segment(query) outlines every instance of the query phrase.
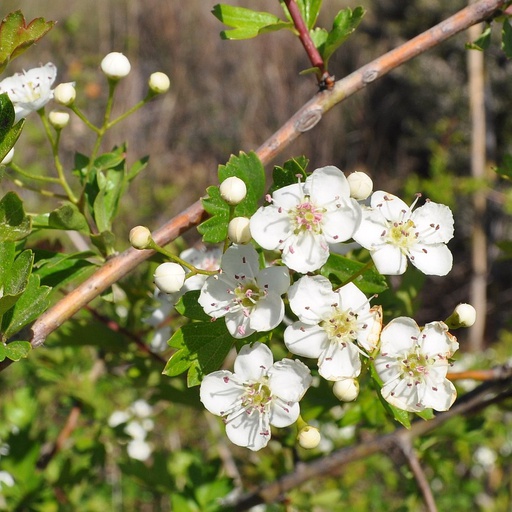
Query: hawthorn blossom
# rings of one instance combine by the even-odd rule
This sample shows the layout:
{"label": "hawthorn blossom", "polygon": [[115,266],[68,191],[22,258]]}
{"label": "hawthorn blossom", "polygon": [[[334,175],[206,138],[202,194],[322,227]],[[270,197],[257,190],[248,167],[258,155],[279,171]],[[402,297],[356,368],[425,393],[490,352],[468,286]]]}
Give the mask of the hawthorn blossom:
{"label": "hawthorn blossom", "polygon": [[325,263],[329,255],[329,245],[347,240],[352,237],[360,223],[362,214],[360,205],[350,197],[350,187],[343,172],[334,166],[327,166],[316,170],[302,183],[293,184],[274,191],[269,206],[261,207],[251,218],[250,229],[254,239],[262,248],[270,250],[282,250],[282,260],[289,268],[304,273],[317,270]]}
{"label": "hawthorn blossom", "polygon": [[291,286],[288,295],[292,311],[299,317],[299,321],[287,327],[284,334],[284,341],[290,352],[305,357],[318,359],[319,374],[326,379],[334,381],[357,377],[361,370],[360,354],[364,350],[370,352],[374,350],[378,341],[381,325],[381,314],[380,307],[370,308],[369,300],[353,283],[349,283],[333,292],[329,279],[322,276],[304,276]]}
{"label": "hawthorn blossom", "polygon": [[458,348],[458,343],[455,337],[448,332],[448,327],[441,321],[428,323],[422,330],[412,318],[400,317],[391,321],[382,331],[380,353],[375,361],[375,368],[383,383],[381,394],[390,404],[406,411],[417,412],[430,408],[439,411],[448,410],[456,398],[455,386],[445,377],[450,366],[449,359]]}
{"label": "hawthorn blossom", "polygon": [[371,198],[371,207],[363,210],[363,219],[353,239],[369,251],[377,269],[381,274],[394,275],[403,274],[407,267],[407,259],[422,272],[428,275],[445,275],[452,269],[453,256],[445,244],[453,237],[454,223],[452,212],[447,206],[429,201],[422,206],[413,211],[416,201],[410,207],[398,197],[382,191],[376,191]]}
{"label": "hawthorn blossom", "polygon": [[[180,253],[180,258],[191,264],[195,267],[201,270],[214,271],[219,269],[222,252],[221,248],[217,247],[207,249],[205,248],[198,249],[192,248],[187,249]],[[186,279],[181,292],[184,292],[201,289],[208,276],[201,274],[197,274]]]}
{"label": "hawthorn blossom", "polygon": [[273,363],[272,351],[265,344],[255,343],[252,347],[248,345],[243,346],[234,362],[234,372],[222,370],[211,373],[203,379],[200,389],[200,399],[208,411],[223,418],[226,425],[226,435],[235,444],[256,451],[266,446],[271,436],[270,425],[281,428],[291,425],[298,419],[300,411],[299,402],[311,384],[312,378],[309,370],[301,361],[286,359]]}
{"label": "hawthorn blossom", "polygon": [[17,73],[10,77],[6,78],[0,82],[0,93],[7,93],[14,106],[15,112],[15,123],[32,112],[40,109],[46,105],[53,97],[53,91],[51,87],[55,80],[57,73],[57,67],[51,62],[44,66]]}
{"label": "hawthorn blossom", "polygon": [[244,338],[257,331],[269,331],[276,327],[282,320],[284,316],[284,304],[281,297],[289,288],[289,272],[287,267],[270,267],[259,270],[258,254],[252,245],[232,245],[222,257],[220,273],[208,277],[204,284],[198,301],[206,313],[214,318],[225,317],[226,325],[231,335],[236,338]]}

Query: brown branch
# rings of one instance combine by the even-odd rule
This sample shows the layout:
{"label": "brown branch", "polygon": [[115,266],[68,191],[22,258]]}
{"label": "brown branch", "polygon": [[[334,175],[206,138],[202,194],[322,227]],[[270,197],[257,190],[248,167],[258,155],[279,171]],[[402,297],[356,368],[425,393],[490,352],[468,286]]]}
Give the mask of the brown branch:
{"label": "brown branch", "polygon": [[288,491],[299,486],[307,481],[325,476],[336,476],[346,468],[347,463],[363,459],[380,452],[386,452],[394,446],[403,444],[401,438],[414,439],[434,430],[456,416],[467,416],[476,413],[492,404],[499,403],[512,396],[512,376],[505,379],[485,383],[461,398],[456,403],[450,410],[439,414],[429,421],[418,420],[413,423],[410,429],[400,428],[389,434],[372,437],[362,443],[338,450],[323,458],[298,466],[296,471],[243,496],[229,504],[236,511],[244,511],[259,504],[275,502],[281,500]]}
{"label": "brown branch", "polygon": [[[268,163],[303,133],[314,127],[321,119],[323,114],[347,98],[397,67],[473,25],[493,15],[496,10],[506,4],[506,0],[481,0],[465,8],[446,20],[393,50],[378,58],[336,83],[332,90],[320,92],[308,102],[273,135],[256,150],[257,154],[264,164]],[[154,252],[129,249],[110,260],[99,270],[41,316],[33,325],[31,344],[35,348],[43,344],[48,335],[92,300],[151,256]],[[204,211],[199,200],[159,229],[152,235],[159,245],[165,245],[187,230],[201,222],[204,216]],[[0,363],[0,371],[11,363],[9,362]]]}

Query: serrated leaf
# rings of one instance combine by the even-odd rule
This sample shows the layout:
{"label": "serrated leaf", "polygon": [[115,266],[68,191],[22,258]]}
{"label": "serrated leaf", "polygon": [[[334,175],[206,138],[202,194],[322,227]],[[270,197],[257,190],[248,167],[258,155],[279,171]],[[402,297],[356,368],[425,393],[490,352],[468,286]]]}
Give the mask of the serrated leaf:
{"label": "serrated leaf", "polygon": [[234,343],[234,339],[227,330],[224,320],[219,318],[219,321],[209,322],[195,322],[185,325],[175,332],[169,342],[169,346],[179,349],[169,360],[162,374],[170,376],[176,376],[188,370],[187,385],[191,387],[199,384],[204,375],[217,370],[222,364]]}
{"label": "serrated leaf", "polygon": [[[331,253],[327,261],[321,269],[321,274],[332,282],[336,287],[341,285],[351,279],[354,275],[359,273],[365,266],[365,264],[350,259],[335,253]],[[379,273],[374,268],[370,268],[357,277],[353,282],[363,292],[369,294],[381,293],[388,288],[386,278]]]}
{"label": "serrated leaf", "polygon": [[49,214],[48,221],[48,227],[53,229],[74,230],[89,233],[89,227],[86,219],[82,213],[79,210],[77,206],[71,203],[66,203],[61,206]]}
{"label": "serrated leaf", "polygon": [[[234,208],[234,216],[250,217],[257,210],[259,202],[265,191],[265,174],[263,165],[254,152],[248,154],[241,152],[238,156],[232,155],[226,164],[219,166],[218,174],[220,183],[229,177],[236,176],[245,182],[247,189],[247,194],[244,200]],[[199,233],[203,235],[203,241],[207,243],[219,243],[225,240],[227,236],[227,226],[230,214],[230,207],[221,197],[218,187],[210,186],[207,190],[208,196],[202,199],[203,207],[211,217],[198,226]]]}
{"label": "serrated leaf", "polygon": [[0,240],[5,241],[16,241],[25,238],[31,231],[31,219],[25,213],[21,199],[13,192],[8,192],[0,201]]}
{"label": "serrated leaf", "polygon": [[503,22],[502,31],[502,40],[501,47],[505,54],[508,59],[512,59],[512,26],[508,18],[505,18]]}
{"label": "serrated leaf", "polygon": [[44,18],[36,18],[27,25],[21,10],[16,11],[8,14],[2,21],[0,25],[0,73],[4,70],[10,61],[21,54],[42,37],[56,24],[52,21],[46,22]]}
{"label": "serrated leaf", "polygon": [[490,44],[491,38],[491,25],[486,23],[486,27],[480,36],[476,40],[465,45],[466,49],[482,51],[488,48]]}
{"label": "serrated leaf", "polygon": [[196,320],[204,322],[210,321],[211,319],[204,311],[202,307],[198,302],[200,290],[194,290],[186,293],[181,297],[175,306],[176,311],[182,315],[192,320]]}
{"label": "serrated leaf", "polygon": [[300,175],[302,183],[304,182],[307,176],[306,171],[309,161],[306,157],[301,156],[285,161],[282,167],[276,165],[273,170],[273,183],[268,193],[271,194],[276,190],[283,187],[297,183]]}
{"label": "serrated leaf", "polygon": [[27,358],[32,348],[31,344],[27,341],[15,341],[10,343],[5,346],[5,356],[13,361],[18,361],[23,358]]}
{"label": "serrated leaf", "polygon": [[[48,296],[52,288],[45,286],[40,286],[40,281],[39,276],[31,273],[26,288],[16,303],[13,309],[9,311],[10,315],[10,320],[4,330],[4,336],[8,338],[15,334],[24,327],[30,323],[43,313],[49,305]],[[5,316],[2,323],[5,326]]]}
{"label": "serrated leaf", "polygon": [[213,7],[212,12],[216,18],[226,25],[234,28],[231,30],[222,31],[220,36],[224,39],[236,40],[253,38],[261,33],[280,30],[286,28],[293,29],[293,24],[290,22],[286,22],[271,13],[254,11],[250,9],[223,4],[218,4]]}
{"label": "serrated leaf", "polygon": [[349,8],[340,11],[336,16],[333,23],[333,27],[325,40],[318,49],[325,63],[327,63],[332,54],[342,45],[355,30],[361,22],[365,12],[364,7],[356,7],[353,11]]}

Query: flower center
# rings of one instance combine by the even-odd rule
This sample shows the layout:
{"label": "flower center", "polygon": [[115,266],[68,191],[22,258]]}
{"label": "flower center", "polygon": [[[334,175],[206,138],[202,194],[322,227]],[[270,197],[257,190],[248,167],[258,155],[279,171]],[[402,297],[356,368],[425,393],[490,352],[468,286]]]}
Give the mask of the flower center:
{"label": "flower center", "polygon": [[422,382],[429,373],[429,369],[432,363],[425,354],[417,353],[410,353],[401,362],[401,378],[408,378],[417,382]]}
{"label": "flower center", "polygon": [[252,308],[258,301],[261,297],[265,295],[265,292],[261,292],[256,282],[252,280],[246,283],[240,283],[238,287],[234,289],[235,300],[238,304],[244,308]]}
{"label": "flower center", "polygon": [[242,406],[250,414],[254,409],[262,413],[265,411],[272,401],[272,394],[267,382],[267,377],[262,377],[261,381],[245,385],[246,390],[244,395],[242,398]]}
{"label": "flower center", "polygon": [[26,96],[26,101],[30,102],[34,102],[41,98],[41,88],[39,83],[30,81],[25,83],[23,87],[23,91]]}
{"label": "flower center", "polygon": [[315,234],[321,233],[321,224],[323,216],[326,210],[321,208],[317,208],[313,203],[309,202],[308,196],[305,196],[306,201],[298,205],[293,209],[289,211],[295,226],[295,234],[309,231]]}
{"label": "flower center", "polygon": [[331,342],[336,342],[343,343],[353,341],[357,338],[357,315],[350,310],[342,311],[337,307],[333,307],[333,315],[328,319],[321,322],[320,327],[325,330]]}
{"label": "flower center", "polygon": [[394,222],[387,233],[387,239],[389,243],[406,250],[412,246],[417,242],[418,234],[416,231],[416,226],[412,220],[408,219],[409,220],[398,222]]}

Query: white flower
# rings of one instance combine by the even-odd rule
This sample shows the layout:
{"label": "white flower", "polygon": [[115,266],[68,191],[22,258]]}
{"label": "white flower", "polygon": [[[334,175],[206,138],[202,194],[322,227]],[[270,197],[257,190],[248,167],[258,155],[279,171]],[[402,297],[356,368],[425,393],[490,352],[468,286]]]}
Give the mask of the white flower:
{"label": "white flower", "polygon": [[128,75],[131,69],[131,65],[127,57],[121,53],[117,52],[111,52],[105,56],[101,62],[100,66],[104,74],[109,78],[113,80],[118,80]]}
{"label": "white flower", "polygon": [[173,262],[165,262],[157,267],[154,274],[154,281],[159,290],[165,293],[171,293],[178,292],[183,286],[185,279],[185,269],[180,265]]}
{"label": "white flower", "polygon": [[471,304],[461,303],[456,307],[451,315],[444,321],[450,329],[456,329],[462,327],[471,327],[476,321],[476,310]]}
{"label": "white flower", "polygon": [[362,201],[368,198],[372,192],[373,188],[373,182],[370,177],[365,173],[361,171],[356,171],[351,173],[347,178],[350,188],[350,196],[359,201]]}
{"label": "white flower", "polygon": [[361,208],[357,202],[350,197],[350,188],[344,174],[334,166],[328,166],[316,170],[302,183],[293,184],[277,190],[272,194],[271,205],[259,209],[251,219],[251,232],[254,239],[261,247],[270,250],[282,250],[282,260],[289,268],[305,273],[319,269],[326,261],[329,255],[329,244],[345,241],[353,236],[361,221]]}
{"label": "white flower", "polygon": [[[186,261],[198,269],[210,271],[214,271],[219,269],[222,255],[222,250],[217,247],[205,249],[188,248],[180,254],[180,258]],[[197,290],[201,289],[208,276],[201,274],[197,274],[187,279],[182,289],[183,294],[187,291]]]}
{"label": "white flower", "polygon": [[245,182],[236,176],[232,176],[227,178],[220,184],[219,189],[221,197],[230,205],[236,205],[240,203],[246,197],[247,193],[247,188]]}
{"label": "white flower", "polygon": [[24,71],[7,78],[0,82],[0,93],[7,93],[14,106],[15,112],[15,123],[32,112],[40,109],[46,105],[53,97],[53,92],[51,88],[55,80],[57,72],[56,66],[52,63],[48,63],[44,66],[30,69],[29,71]]}
{"label": "white flower", "polygon": [[130,230],[129,237],[130,244],[137,249],[146,249],[151,242],[152,239],[150,230],[144,226],[136,226]]}
{"label": "white flower", "polygon": [[153,93],[158,94],[162,94],[168,91],[170,87],[170,79],[165,73],[161,72],[153,72],[150,76],[148,83],[150,89]]}
{"label": "white flower", "polygon": [[62,83],[57,86],[54,91],[54,100],[58,103],[65,106],[69,106],[75,101],[76,97],[76,91],[74,82],[70,82],[66,83]]}
{"label": "white flower", "polygon": [[229,222],[228,227],[228,236],[230,240],[234,243],[239,244],[244,244],[248,243],[251,239],[250,224],[250,220],[245,217],[235,217]]}
{"label": "white flower", "polygon": [[130,418],[130,415],[125,411],[121,411],[117,410],[112,413],[108,420],[108,425],[112,428],[114,428],[122,424],[127,422]]}
{"label": "white flower", "polygon": [[333,388],[333,393],[339,400],[347,402],[354,401],[358,397],[359,393],[359,383],[356,379],[352,378],[347,378],[335,382]]}
{"label": "white flower", "polygon": [[304,276],[291,287],[288,294],[292,311],[299,317],[299,321],[287,327],[284,334],[284,340],[287,347],[292,353],[305,357],[318,358],[319,374],[326,379],[335,381],[358,376],[361,370],[361,364],[359,355],[362,351],[360,347],[369,352],[376,348],[381,326],[381,317],[380,308],[370,308],[369,300],[353,283],[349,283],[335,291],[332,290],[330,281],[322,276]]}
{"label": "white flower", "polygon": [[305,449],[312,449],[316,448],[320,444],[322,437],[318,428],[308,425],[301,429],[297,437],[298,444]]}
{"label": "white flower", "polygon": [[70,115],[66,112],[61,112],[53,110],[49,114],[48,118],[50,123],[56,130],[60,130],[64,128],[68,125],[70,119]]}
{"label": "white flower", "polygon": [[258,252],[251,245],[233,245],[227,250],[222,258],[221,267],[221,273],[208,277],[202,288],[199,299],[199,303],[207,314],[215,318],[225,317],[226,325],[230,334],[236,338],[244,338],[257,331],[270,331],[281,322],[284,316],[284,304],[280,296],[287,291],[289,284],[289,272],[287,267],[270,267],[259,270]]}
{"label": "white flower", "polygon": [[141,439],[133,439],[128,443],[127,448],[127,452],[130,458],[137,460],[143,461],[147,460],[150,456],[152,452],[152,448],[145,440]]}
{"label": "white flower", "polygon": [[400,317],[391,321],[382,331],[380,352],[375,361],[375,368],[383,382],[381,393],[384,399],[394,406],[407,411],[416,412],[429,408],[439,411],[448,410],[456,398],[456,391],[452,383],[446,379],[447,372],[450,366],[449,359],[458,348],[458,343],[455,337],[449,333],[446,325],[442,322],[430,322],[421,330],[412,318]]}
{"label": "white flower", "polygon": [[410,207],[394,195],[378,190],[371,196],[371,208],[364,210],[362,223],[353,238],[361,245],[369,250],[376,267],[381,274],[396,275],[405,273],[408,258],[414,266],[427,275],[446,275],[452,268],[452,254],[445,244],[453,237],[454,225],[452,212],[447,206],[428,201],[422,206],[413,211],[415,203]]}
{"label": "white flower", "polygon": [[223,417],[226,424],[226,434],[233,443],[256,451],[266,446],[271,436],[270,425],[277,427],[287,427],[296,421],[300,412],[299,403],[312,381],[309,369],[300,361],[287,359],[274,363],[272,353],[266,345],[255,343],[252,347],[245,345],[240,351],[234,363],[234,373],[224,370],[211,373],[203,379],[200,389],[200,398],[206,409],[212,413]]}
{"label": "white flower", "polygon": [[142,399],[137,399],[130,407],[131,412],[136,416],[140,418],[147,418],[153,413],[153,409],[151,405],[146,401]]}
{"label": "white flower", "polygon": [[0,471],[0,491],[2,488],[2,486],[13,487],[15,483],[15,481],[12,475],[6,471]]}

